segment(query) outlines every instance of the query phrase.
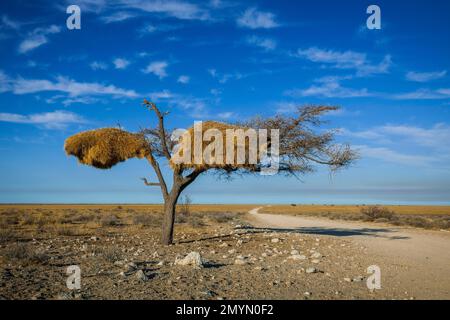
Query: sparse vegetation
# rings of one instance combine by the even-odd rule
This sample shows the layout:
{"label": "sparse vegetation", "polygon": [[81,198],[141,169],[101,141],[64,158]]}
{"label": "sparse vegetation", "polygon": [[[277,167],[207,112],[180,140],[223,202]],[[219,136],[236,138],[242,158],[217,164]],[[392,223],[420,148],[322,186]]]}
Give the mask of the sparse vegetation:
{"label": "sparse vegetation", "polygon": [[146,227],[153,226],[160,226],[162,222],[160,215],[150,214],[137,214],[133,216],[132,221],[133,219],[133,224],[137,225],[141,225]]}
{"label": "sparse vegetation", "polygon": [[107,215],[101,219],[101,225],[106,227],[107,226],[118,226],[121,224],[120,219],[117,215],[113,214],[109,214]]}
{"label": "sparse vegetation", "polygon": [[366,216],[366,220],[369,221],[375,221],[379,219],[383,219],[386,221],[390,221],[396,219],[395,213],[387,208],[383,207],[375,206],[370,206],[361,209],[361,213]]}
{"label": "sparse vegetation", "polygon": [[214,213],[209,216],[210,219],[218,223],[225,223],[230,221],[234,219],[236,215],[237,214],[235,214],[228,212],[217,212],[219,213]]}
{"label": "sparse vegetation", "polygon": [[23,260],[24,262],[45,263],[50,258],[47,254],[41,250],[37,250],[30,248],[27,244],[21,243],[15,243],[8,246],[4,254],[5,257],[11,260]]}

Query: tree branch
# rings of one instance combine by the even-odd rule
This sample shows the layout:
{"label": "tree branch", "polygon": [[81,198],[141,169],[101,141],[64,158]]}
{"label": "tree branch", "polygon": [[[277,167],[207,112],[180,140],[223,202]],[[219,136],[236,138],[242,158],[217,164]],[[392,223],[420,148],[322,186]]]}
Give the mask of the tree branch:
{"label": "tree branch", "polygon": [[148,161],[152,166],[153,167],[156,174],[157,175],[164,199],[167,199],[169,194],[168,191],[167,186],[165,182],[164,178],[160,169],[158,162],[157,162],[152,154],[151,154],[146,157]]}
{"label": "tree branch", "polygon": [[161,141],[162,150],[163,154],[167,159],[168,160],[170,160],[171,156],[167,145],[166,137],[166,133],[164,125],[164,116],[168,114],[168,112],[162,113],[160,111],[157,107],[156,104],[145,99],[144,98],[143,104],[150,110],[154,111],[156,114],[158,118],[158,125],[159,137]]}
{"label": "tree branch", "polygon": [[149,181],[144,177],[142,177],[141,180],[143,180],[145,185],[148,186],[160,186],[160,183],[154,182],[156,183],[151,182],[147,182]]}

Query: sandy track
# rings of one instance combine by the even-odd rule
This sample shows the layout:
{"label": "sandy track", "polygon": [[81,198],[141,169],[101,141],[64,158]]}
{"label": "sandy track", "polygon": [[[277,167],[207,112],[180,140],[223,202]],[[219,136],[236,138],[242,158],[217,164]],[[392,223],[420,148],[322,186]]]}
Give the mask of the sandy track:
{"label": "sandy track", "polygon": [[450,233],[445,231],[433,231],[362,222],[329,220],[324,218],[291,216],[275,214],[261,214],[257,212],[263,207],[259,207],[249,211],[251,221],[256,227],[290,229],[302,233],[330,237],[341,237],[355,242],[367,248],[368,256],[373,263],[380,266],[382,271],[382,286],[386,287],[393,286],[404,289],[408,294],[420,299],[450,299]]}

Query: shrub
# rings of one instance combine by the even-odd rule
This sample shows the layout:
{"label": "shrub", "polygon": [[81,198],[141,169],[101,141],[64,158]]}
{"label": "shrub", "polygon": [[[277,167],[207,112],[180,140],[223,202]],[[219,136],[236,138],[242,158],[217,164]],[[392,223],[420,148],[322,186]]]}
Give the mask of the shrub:
{"label": "shrub", "polygon": [[188,194],[184,196],[182,196],[177,206],[177,207],[179,210],[179,214],[186,215],[184,216],[189,216],[190,214],[190,207],[192,203],[192,201]]}
{"label": "shrub", "polygon": [[119,217],[113,214],[111,214],[102,218],[101,222],[102,226],[117,226],[121,224]]}
{"label": "shrub", "polygon": [[124,259],[123,258],[122,253],[118,248],[111,247],[107,247],[109,248],[104,248],[101,253],[102,255],[107,261],[112,262],[113,262]]}
{"label": "shrub", "polygon": [[198,216],[189,216],[188,221],[189,225],[193,227],[200,227],[205,226],[205,224],[202,218]]}
{"label": "shrub", "polygon": [[366,208],[361,208],[361,213],[365,216],[367,220],[372,221],[379,219],[393,220],[395,216],[395,213],[387,208],[383,207],[375,206],[370,206]]}
{"label": "shrub", "polygon": [[1,228],[0,231],[0,243],[6,243],[16,239],[17,236],[16,235],[14,231],[10,229],[5,229]]}
{"label": "shrub", "polygon": [[38,250],[34,250],[30,248],[24,243],[17,243],[7,247],[5,253],[5,257],[12,260],[27,260],[27,262],[45,263],[49,260],[49,256],[45,252]]}
{"label": "shrub", "polygon": [[56,227],[55,230],[56,233],[61,236],[76,236],[77,234],[76,230],[73,229],[75,228],[64,226],[58,226],[60,227]]}
{"label": "shrub", "polygon": [[140,214],[133,216],[133,224],[145,226],[159,226],[161,223],[161,218],[162,217],[151,214]]}
{"label": "shrub", "polygon": [[230,221],[234,219],[235,215],[229,212],[221,212],[219,213],[215,213],[210,216],[210,218],[214,221],[218,223],[225,223]]}

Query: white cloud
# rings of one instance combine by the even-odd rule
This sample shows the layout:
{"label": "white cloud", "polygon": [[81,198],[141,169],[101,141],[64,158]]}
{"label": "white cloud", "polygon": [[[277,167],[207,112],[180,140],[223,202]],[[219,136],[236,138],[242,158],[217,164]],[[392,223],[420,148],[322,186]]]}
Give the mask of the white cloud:
{"label": "white cloud", "polygon": [[216,69],[208,69],[207,71],[211,76],[212,77],[218,80],[219,83],[223,84],[227,82],[231,79],[240,79],[244,76],[240,73],[226,73],[224,74],[218,73]]}
{"label": "white cloud", "polygon": [[90,63],[90,65],[89,65],[91,69],[95,71],[98,70],[106,70],[108,67],[106,63],[98,61],[93,61],[95,62]]}
{"label": "white cloud", "polygon": [[130,63],[130,61],[122,58],[117,58],[113,60],[113,63],[116,69],[126,69]]}
{"label": "white cloud", "polygon": [[9,18],[8,16],[4,15],[3,14],[1,21],[3,26],[5,26],[10,29],[17,30],[21,29],[22,23],[15,21]]}
{"label": "white cloud", "polygon": [[391,98],[399,100],[430,100],[449,99],[450,97],[450,89],[448,88],[444,88],[433,90],[427,89],[423,89],[423,88],[415,91],[397,94],[390,95]]}
{"label": "white cloud", "polygon": [[367,59],[367,55],[363,53],[351,51],[343,51],[345,52],[321,49],[316,47],[311,47],[307,49],[300,49],[299,48],[295,56],[305,58],[313,62],[326,64],[338,69],[354,69],[357,76],[367,76],[375,74],[379,74],[388,73],[392,62],[390,55],[386,55],[379,64],[373,64]]}
{"label": "white cloud", "polygon": [[255,8],[248,8],[237,20],[237,26],[253,29],[260,29],[258,28],[268,29],[278,27],[279,25],[275,20],[275,15],[272,13],[259,11]]}
{"label": "white cloud", "polygon": [[299,105],[299,104],[291,102],[280,102],[276,103],[276,112],[279,113],[290,113],[294,112],[298,109]]}
{"label": "white cloud", "polygon": [[338,134],[345,136],[359,139],[368,140],[381,144],[396,145],[400,147],[411,147],[415,150],[417,150],[421,147],[435,152],[450,158],[450,146],[447,141],[450,141],[450,126],[442,123],[438,123],[429,128],[426,128],[409,125],[401,125],[385,124],[387,125],[373,127],[362,131],[353,131],[346,129],[340,129]]}
{"label": "white cloud", "polygon": [[385,147],[372,147],[365,145],[357,145],[353,147],[360,152],[362,158],[367,157],[378,159],[384,161],[395,163],[403,165],[418,166],[425,166],[430,164],[436,160],[436,158],[428,156],[416,155],[402,153]]}
{"label": "white cloud", "polygon": [[274,40],[275,39],[259,37],[254,35],[249,37],[246,40],[248,44],[256,46],[262,48],[267,51],[270,51],[275,49],[277,45],[277,42]]}
{"label": "white cloud", "polygon": [[425,72],[419,73],[421,72],[415,72],[411,71],[406,74],[406,79],[410,81],[421,82],[427,82],[445,77],[448,71],[444,70],[443,71],[435,72]]}
{"label": "white cloud", "polygon": [[61,129],[65,127],[70,124],[84,123],[88,122],[82,117],[74,113],[62,110],[57,110],[53,112],[39,113],[27,115],[16,114],[10,113],[0,113],[0,121],[3,122],[19,123],[26,124],[32,124],[42,126],[48,129]]}
{"label": "white cloud", "polygon": [[95,96],[111,96],[115,98],[136,98],[140,95],[133,90],[128,90],[117,87],[113,85],[105,85],[100,83],[90,82],[78,82],[69,78],[61,76],[57,76],[56,81],[52,81],[45,79],[25,79],[21,77],[14,79],[9,77],[0,71],[0,82],[3,92],[10,91],[15,94],[27,94],[41,92],[62,92],[67,94],[71,97],[88,96],[92,95]]}
{"label": "white cloud", "polygon": [[177,82],[184,84],[185,84],[189,83],[190,79],[190,77],[185,75],[182,75],[178,77]]}
{"label": "white cloud", "polygon": [[101,17],[101,20],[106,23],[113,23],[120,22],[136,17],[136,14],[134,13],[129,12],[125,11],[119,11],[112,14],[104,16]]}
{"label": "white cloud", "polygon": [[140,36],[145,36],[146,34],[159,33],[173,31],[181,28],[184,27],[180,24],[174,25],[176,24],[164,24],[158,23],[157,25],[151,24],[147,24],[145,25],[138,31]]}
{"label": "white cloud", "polygon": [[337,77],[326,77],[314,80],[320,84],[316,85],[313,85],[305,89],[294,89],[286,91],[285,94],[292,97],[310,97],[339,98],[350,98],[367,97],[371,95],[366,88],[361,89],[357,89],[349,88],[341,86],[340,82],[341,78]]}
{"label": "white cloud", "polygon": [[149,0],[145,1],[125,0],[118,1],[129,8],[141,10],[145,12],[162,14],[171,17],[173,17],[184,20],[206,20],[210,19],[209,12],[201,8],[196,4],[191,3],[183,1],[175,0]]}
{"label": "white cloud", "polygon": [[229,118],[235,117],[235,113],[233,112],[220,112],[222,113],[218,113],[217,116],[218,118],[226,120],[227,119],[231,119]]}
{"label": "white cloud", "polygon": [[153,61],[155,62],[151,62],[143,71],[145,73],[151,73],[157,76],[161,79],[167,76],[166,68],[168,67],[168,63],[165,61]]}
{"label": "white cloud", "polygon": [[19,44],[18,52],[22,54],[28,52],[37,48],[47,43],[48,43],[48,39],[47,35],[59,33],[61,30],[60,26],[53,25],[47,28],[37,28],[33,31],[29,33],[25,39]]}

